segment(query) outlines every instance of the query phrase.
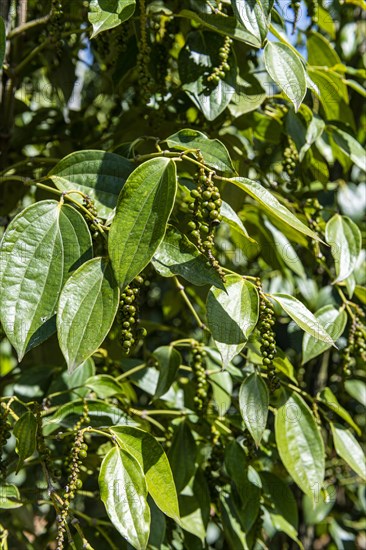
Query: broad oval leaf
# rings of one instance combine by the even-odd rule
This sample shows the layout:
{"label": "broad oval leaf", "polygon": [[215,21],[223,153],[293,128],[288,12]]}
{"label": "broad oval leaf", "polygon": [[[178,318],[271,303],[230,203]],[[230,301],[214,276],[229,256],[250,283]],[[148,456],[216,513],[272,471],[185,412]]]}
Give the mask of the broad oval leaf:
{"label": "broad oval leaf", "polygon": [[297,325],[316,339],[324,342],[332,346],[332,345],[336,347],[332,338],[326,331],[322,325],[312,313],[306,308],[304,304],[294,297],[290,295],[281,293],[274,293],[269,296],[279,303],[286,313],[294,320]]}
{"label": "broad oval leaf", "polygon": [[305,96],[307,88],[304,67],[301,61],[292,48],[281,42],[267,42],[264,51],[264,60],[266,68],[270,76],[293,104],[297,112]]}
{"label": "broad oval leaf", "polygon": [[13,484],[1,483],[0,486],[0,509],[12,509],[21,507],[23,504],[21,501],[21,497],[17,486]]}
{"label": "broad oval leaf", "polygon": [[13,219],[3,237],[0,248],[0,317],[2,325],[11,343],[15,347],[20,361],[25,353],[51,336],[55,330],[55,314],[60,293],[65,281],[72,271],[92,256],[91,236],[86,223],[81,215],[73,208],[53,200],[45,200],[29,206]]}
{"label": "broad oval leaf", "polygon": [[318,401],[324,404],[331,410],[348,423],[356,432],[361,437],[361,431],[357,424],[354,421],[349,412],[344,409],[339,403],[336,397],[329,387],[326,387],[318,394],[317,399]]}
{"label": "broad oval leaf", "polygon": [[236,77],[237,70],[236,62],[232,53],[228,61],[230,66],[230,70],[226,72],[225,77],[216,84],[212,84],[206,79],[212,72],[214,68],[220,64],[219,49],[223,44],[223,39],[215,33],[195,31],[188,35],[186,43],[179,56],[179,72],[182,82],[184,82],[183,89],[194,103],[202,112],[206,119],[210,121],[215,120],[226,108],[235,93]]}
{"label": "broad oval leaf", "polygon": [[153,351],[153,357],[158,361],[159,369],[159,377],[157,386],[154,395],[154,399],[158,399],[168,391],[175,379],[178,370],[182,362],[181,354],[172,346],[162,346]]}
{"label": "broad oval leaf", "polygon": [[16,451],[19,457],[16,473],[18,473],[22,466],[26,458],[31,457],[36,448],[37,421],[34,415],[31,411],[27,411],[18,419],[14,426],[13,433],[17,440],[16,447]]}
{"label": "broad oval leaf", "polygon": [[105,339],[113,323],[119,304],[119,290],[109,263],[105,258],[95,258],[82,265],[68,280],[61,294],[57,314],[57,328],[59,344],[68,366],[69,372],[71,372],[95,352]]}
{"label": "broad oval leaf", "polygon": [[242,25],[262,44],[268,33],[269,21],[262,6],[261,0],[232,0],[233,9]]}
{"label": "broad oval leaf", "polygon": [[172,226],[169,226],[163,240],[152,258],[152,264],[158,273],[164,277],[171,277],[175,275],[179,275],[194,285],[213,285],[219,288],[223,288],[223,282],[215,269],[209,264],[207,259],[197,248],[187,237]]}
{"label": "broad oval leaf", "polygon": [[287,470],[301,490],[314,500],[322,485],[324,477],[325,461],[324,444],[312,412],[306,403],[296,392],[292,392],[284,404],[278,409],[275,419],[275,435],[279,453],[282,461]]}
{"label": "broad oval leaf", "polygon": [[112,222],[109,235],[108,245],[109,253],[116,278],[121,288],[125,288],[132,280],[150,261],[164,237],[168,220],[173,207],[177,186],[175,162],[165,158],[157,158],[146,161],[135,170],[127,180],[118,200],[116,214]]}
{"label": "broad oval leaf", "polygon": [[147,501],[147,486],[143,472],[137,460],[130,454],[114,446],[103,459],[100,469],[99,478],[100,495],[112,524],[125,539],[137,550],[144,550],[147,546],[150,529],[150,511]]}
{"label": "broad oval leaf", "polygon": [[145,476],[148,491],[158,507],[167,515],[179,522],[179,509],[177,493],[170,465],[167,457],[162,447],[153,436],[142,430],[128,426],[119,426],[110,429],[121,447],[135,458],[140,465]]}
{"label": "broad oval leaf", "polygon": [[335,283],[345,280],[353,271],[355,267],[361,250],[362,242],[361,232],[358,227],[351,219],[336,213],[326,224],[325,235],[327,243],[331,246],[331,252],[335,263],[336,275]]}
{"label": "broad oval leaf", "polygon": [[240,218],[230,205],[223,200],[220,210],[220,215],[222,216],[222,220],[229,225],[230,229],[236,233],[240,236],[243,237],[251,242],[255,243],[255,240],[250,237]]}
{"label": "broad oval leaf", "polygon": [[108,30],[116,27],[131,17],[135,10],[136,4],[136,0],[90,0],[89,7],[88,18],[93,27],[93,31],[91,38],[97,36],[100,32]]}
{"label": "broad oval leaf", "polygon": [[[105,219],[116,206],[119,194],[126,180],[133,170],[134,166],[132,162],[116,154],[98,150],[85,150],[72,153],[64,158],[49,172],[48,176],[61,191],[69,191],[76,190],[81,192],[93,199],[99,216]],[[82,204],[82,199],[79,194],[74,194],[73,197]]]}
{"label": "broad oval leaf", "polygon": [[261,377],[256,373],[252,373],[242,382],[239,392],[239,405],[240,411],[247,429],[253,438],[257,447],[258,447],[267,423],[269,400],[269,395],[267,386]]}
{"label": "broad oval leaf", "polygon": [[183,151],[195,149],[199,149],[204,159],[206,165],[216,170],[226,173],[234,173],[235,171],[228,151],[224,144],[217,139],[209,139],[204,133],[191,129],[182,129],[165,140],[169,148],[177,149]]}
{"label": "broad oval leaf", "polygon": [[[184,489],[189,481],[192,477],[195,471],[195,462],[197,450],[195,441],[187,424],[183,420],[177,428],[173,437],[172,444],[168,452],[168,456],[178,494]],[[185,460],[181,460],[183,456]]]}
{"label": "broad oval leaf", "polygon": [[[98,397],[103,398],[110,397],[116,395],[123,394],[124,390],[121,385],[113,376],[107,375],[97,375],[87,378],[83,385],[95,392]],[[81,369],[79,369],[75,372],[77,372]]]}
{"label": "broad oval leaf", "polygon": [[304,224],[282,204],[278,201],[274,195],[273,195],[258,182],[245,178],[238,177],[240,178],[231,178],[230,181],[245,192],[259,203],[263,209],[275,218],[302,233],[316,240],[320,240],[318,236]]}
{"label": "broad oval leaf", "polygon": [[[338,311],[331,305],[326,305],[318,310],[314,315],[315,317],[324,328],[334,342],[343,334],[347,321],[347,314],[345,310]],[[303,364],[316,357],[331,347],[331,344],[322,341],[313,337],[306,333],[303,338],[302,347],[302,364]]]}
{"label": "broad oval leaf", "polygon": [[352,136],[348,133],[333,125],[329,125],[327,129],[331,131],[331,136],[334,141],[347,156],[362,170],[366,173],[366,159],[365,150],[363,146]]}
{"label": "broad oval leaf", "polygon": [[250,334],[256,325],[258,320],[259,302],[258,292],[253,284],[236,275],[230,275],[226,277],[225,290],[218,289],[212,287],[208,293],[207,302],[207,319],[209,328],[216,345],[220,352],[224,367],[242,350],[245,345]]}
{"label": "broad oval leaf", "polygon": [[363,479],[366,480],[366,466],[365,455],[362,448],[349,429],[347,429],[338,424],[331,424],[331,428],[336,452],[352,469],[358,475]]}

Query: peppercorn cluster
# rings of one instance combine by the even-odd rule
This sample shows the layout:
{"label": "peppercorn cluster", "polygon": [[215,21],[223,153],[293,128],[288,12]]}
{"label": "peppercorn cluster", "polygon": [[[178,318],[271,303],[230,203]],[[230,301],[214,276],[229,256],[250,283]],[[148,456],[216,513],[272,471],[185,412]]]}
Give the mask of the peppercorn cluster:
{"label": "peppercorn cluster", "polygon": [[192,219],[188,224],[191,236],[196,241],[198,249],[204,254],[208,256],[210,263],[218,272],[222,277],[223,274],[218,261],[214,257],[212,251],[214,244],[214,230],[220,223],[222,219],[220,212],[222,201],[218,187],[213,184],[212,177],[212,172],[206,174],[205,169],[201,168],[196,176],[197,180],[197,187],[191,191],[191,197],[195,200],[188,206],[192,212]]}
{"label": "peppercorn cluster", "polygon": [[318,20],[318,15],[319,7],[318,0],[307,0],[307,10],[308,16],[311,20],[312,24],[317,24]]}
{"label": "peppercorn cluster", "polygon": [[85,218],[91,232],[93,238],[96,238],[98,234],[97,225],[95,225],[99,223],[98,217],[97,219],[98,213],[94,203],[93,199],[87,195],[86,194],[83,198],[83,205],[89,212],[93,217],[93,219],[86,215]]}
{"label": "peppercorn cluster", "polygon": [[214,423],[211,426],[211,453],[208,459],[207,464],[205,470],[205,476],[207,480],[211,498],[214,503],[217,503],[219,496],[219,491],[218,487],[222,473],[221,471],[223,462],[223,446],[220,440],[220,433]]}
{"label": "peppercorn cluster", "polygon": [[196,383],[196,393],[194,398],[194,402],[197,412],[202,413],[205,409],[207,404],[208,398],[208,389],[209,387],[206,374],[206,369],[205,358],[207,354],[205,350],[199,344],[193,348],[192,352],[193,356],[192,367],[194,379]]}
{"label": "peppercorn cluster", "polygon": [[[343,371],[346,376],[351,375],[351,370],[357,359],[359,359],[364,365],[366,362],[366,328],[359,316],[355,315],[353,318],[348,337],[348,342],[342,353],[343,365]],[[363,315],[363,312],[359,312]]]}
{"label": "peppercorn cluster", "polygon": [[87,456],[88,445],[83,441],[84,431],[79,429],[76,433],[76,436],[71,451],[71,458],[68,466],[69,474],[66,487],[65,487],[63,497],[63,502],[56,519],[57,525],[56,550],[63,550],[64,535],[66,530],[66,525],[70,503],[75,498],[75,494],[82,486],[82,482],[79,478],[81,463]]}
{"label": "peppercorn cluster", "polygon": [[139,91],[142,102],[146,104],[149,100],[154,86],[154,82],[151,76],[149,68],[151,52],[151,47],[148,41],[148,32],[147,34],[148,22],[146,12],[145,0],[140,0],[140,37],[138,45],[139,47],[139,51],[137,56],[138,76]]}
{"label": "peppercorn cluster", "polygon": [[261,348],[262,362],[267,369],[268,376],[267,379],[268,386],[271,392],[275,391],[280,385],[279,380],[275,373],[275,368],[273,363],[276,353],[276,347],[275,334],[272,328],[275,323],[274,309],[270,301],[266,299],[262,291],[259,291],[260,299],[259,329],[261,336]]}
{"label": "peppercorn cluster", "polygon": [[147,333],[146,329],[139,326],[139,320],[138,316],[139,310],[139,296],[142,288],[145,283],[144,276],[138,275],[133,280],[124,290],[121,294],[120,299],[120,304],[118,314],[118,320],[121,326],[120,337],[120,343],[126,354],[130,354],[136,346],[139,340],[145,337]]}
{"label": "peppercorn cluster", "polygon": [[297,180],[295,176],[298,164],[299,158],[298,152],[295,144],[291,138],[288,138],[288,143],[287,147],[283,150],[283,171],[288,175],[289,181],[289,188],[295,190],[297,186]]}
{"label": "peppercorn cluster", "polygon": [[299,18],[301,3],[299,0],[291,0],[291,7],[293,11],[294,15],[294,17],[292,27],[292,33],[293,35],[296,29],[297,25],[297,23]]}
{"label": "peppercorn cluster", "polygon": [[217,85],[221,80],[225,78],[226,73],[230,70],[230,66],[228,60],[230,55],[232,40],[230,37],[226,36],[224,42],[223,46],[219,50],[219,56],[221,60],[220,64],[218,66],[214,67],[211,73],[207,78],[207,82]]}
{"label": "peppercorn cluster", "polygon": [[52,0],[51,9],[51,15],[49,24],[47,28],[47,33],[50,38],[52,43],[55,45],[57,57],[61,57],[62,53],[63,41],[61,37],[61,34],[63,30],[63,25],[62,21],[63,15],[62,1],[58,0]]}
{"label": "peppercorn cluster", "polygon": [[8,419],[9,409],[5,409],[0,405],[0,476],[5,478],[6,474],[6,465],[3,459],[2,454],[2,450],[5,445],[7,441],[11,436],[11,425]]}

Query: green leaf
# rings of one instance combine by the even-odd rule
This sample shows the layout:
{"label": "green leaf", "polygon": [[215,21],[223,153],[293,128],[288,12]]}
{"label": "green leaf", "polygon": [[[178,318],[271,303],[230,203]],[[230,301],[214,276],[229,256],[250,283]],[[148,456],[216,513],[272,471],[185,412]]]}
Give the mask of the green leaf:
{"label": "green leaf", "polygon": [[135,10],[136,4],[136,0],[90,0],[89,6],[88,19],[93,27],[93,31],[91,38],[97,36],[100,32],[108,30],[116,27],[131,17]]}
{"label": "green leaf", "polygon": [[240,387],[239,394],[239,405],[240,411],[247,429],[252,436],[257,446],[258,447],[267,423],[269,400],[268,388],[262,378],[255,372],[249,375],[243,382]]}
{"label": "green leaf", "polygon": [[[342,95],[342,75],[332,72],[329,71],[325,72],[321,70],[308,68],[308,74],[319,90],[320,102],[325,114],[326,119],[331,120],[341,121],[354,127],[354,118],[351,110],[348,104],[348,92],[346,96]],[[346,92],[348,88],[344,87]]]}
{"label": "green leaf", "polygon": [[122,449],[132,455],[140,465],[145,476],[148,491],[158,507],[167,515],[179,522],[179,508],[177,494],[171,469],[168,459],[163,449],[153,436],[142,430],[128,426],[112,427],[110,431],[115,435],[118,442]]}
{"label": "green leaf", "polygon": [[134,170],[127,180],[118,200],[116,214],[112,222],[109,234],[108,245],[109,253],[117,281],[122,289],[132,281],[150,261],[164,237],[168,220],[173,207],[177,187],[175,162],[165,158],[156,158],[147,161]]}
{"label": "green leaf", "polygon": [[154,399],[158,399],[168,391],[175,379],[178,370],[182,362],[181,354],[171,346],[162,346],[153,351],[153,357],[158,361],[159,369],[159,377],[157,387],[154,395]]}
{"label": "green leaf", "polygon": [[222,491],[219,496],[220,512],[225,539],[228,543],[228,547],[232,550],[249,550],[250,547],[247,542],[247,537],[242,525],[244,516],[238,508],[238,507],[234,500],[232,495]]}
{"label": "green leaf", "polygon": [[323,521],[329,514],[335,503],[333,499],[329,502],[324,501],[322,493],[320,493],[318,501],[314,503],[307,495],[303,495],[302,504],[302,508],[306,525],[316,525]]}
{"label": "green leaf", "polygon": [[298,513],[296,500],[291,490],[286,482],[279,477],[268,471],[261,471],[260,475],[263,487],[263,493],[271,504],[271,518],[276,529],[283,531],[283,524],[280,528],[277,524],[277,518],[282,517],[292,528],[296,535],[298,527]]}
{"label": "green leaf", "polygon": [[340,417],[346,421],[356,432],[361,437],[361,430],[354,421],[351,416],[339,403],[336,397],[333,393],[329,387],[326,387],[318,394],[317,399],[322,403],[323,403],[330,409]]}
{"label": "green leaf", "polygon": [[314,499],[323,482],[325,465],[325,454],[323,441],[311,410],[301,397],[293,391],[288,397],[285,403],[278,409],[275,419],[275,435],[279,453],[282,461],[287,470],[300,489]]}
{"label": "green leaf", "polygon": [[254,243],[255,241],[249,235],[241,220],[237,214],[227,202],[223,201],[220,210],[220,215],[222,216],[222,220],[230,226],[231,230],[238,233],[241,236],[250,241]]}
{"label": "green leaf", "polygon": [[57,328],[59,344],[68,366],[70,373],[95,352],[105,339],[113,323],[119,304],[119,291],[108,261],[102,258],[95,258],[82,265],[69,279],[64,287],[60,297],[57,315]]}
{"label": "green leaf", "polygon": [[294,297],[287,294],[275,293],[269,296],[274,299],[295,322],[297,325],[316,339],[325,342],[331,346],[335,346],[334,341],[314,315],[306,308],[304,304]]}
{"label": "green leaf", "polygon": [[220,372],[215,372],[209,375],[209,382],[212,388],[212,400],[215,407],[220,417],[224,417],[231,405],[232,400],[233,386],[233,382],[230,373],[227,371]]}
{"label": "green leaf", "polygon": [[345,428],[338,424],[331,424],[331,427],[336,453],[350,466],[353,471],[363,479],[366,480],[366,465],[364,452],[350,430]]}
{"label": "green leaf", "polygon": [[[337,310],[331,305],[326,305],[319,309],[314,315],[315,317],[324,328],[334,342],[343,334],[347,321],[347,314],[345,310]],[[331,344],[322,341],[313,337],[308,334],[304,334],[302,345],[302,364],[304,364],[315,357],[316,357],[331,347]]]}
{"label": "green leaf", "polygon": [[13,432],[17,441],[16,448],[19,458],[18,464],[16,470],[16,474],[19,472],[26,458],[31,457],[36,448],[37,421],[33,413],[29,411],[27,411],[18,419],[14,426]]}
{"label": "green leaf", "polygon": [[237,68],[235,58],[231,52],[228,62],[230,66],[230,70],[225,73],[225,77],[216,84],[211,84],[207,79],[212,72],[214,68],[220,64],[219,50],[223,43],[222,38],[215,33],[195,31],[189,34],[185,45],[180,53],[178,62],[180,79],[183,83],[183,89],[194,103],[202,112],[206,119],[210,121],[215,120],[226,108],[235,93],[235,89]]}
{"label": "green leaf", "polygon": [[304,267],[295,249],[287,238],[282,231],[278,229],[272,224],[268,220],[264,220],[264,225],[270,232],[273,238],[275,248],[279,256],[286,266],[290,269],[300,277],[302,278],[306,278]]}
{"label": "green leaf", "polygon": [[[107,375],[96,375],[88,378],[84,383],[84,385],[96,393],[98,397],[103,398],[110,397],[116,395],[123,394],[124,390],[117,380],[113,376]],[[76,373],[77,372],[81,369],[77,369]]]}
{"label": "green leaf", "polygon": [[0,75],[1,73],[2,67],[5,55],[6,45],[6,29],[4,20],[0,15]]}
{"label": "green leaf", "polygon": [[264,211],[268,213],[278,220],[285,223],[300,232],[316,240],[320,240],[318,236],[304,224],[282,204],[268,191],[258,182],[245,178],[231,178],[230,181],[245,192],[254,199],[259,202]]}
{"label": "green leaf", "polygon": [[304,158],[305,154],[310,148],[312,144],[316,142],[316,141],[322,134],[324,130],[326,125],[322,118],[315,114],[313,114],[309,124],[307,128],[305,138],[305,142],[302,146],[299,152],[299,159],[301,162]]}
{"label": "green leaf", "polygon": [[2,483],[0,485],[0,509],[11,509],[18,508],[23,506],[18,488],[14,484]]}
{"label": "green leaf", "polygon": [[345,380],[345,388],[348,394],[366,408],[366,384],[363,380],[353,379],[351,380]]}
{"label": "green leaf", "polygon": [[[168,457],[173,474],[176,487],[178,494],[182,491],[194,474],[195,470],[195,462],[197,449],[195,441],[188,426],[185,422],[181,422],[177,428],[173,437],[172,444],[168,452]],[[181,460],[183,456],[185,460]]]}
{"label": "green leaf", "polygon": [[331,252],[335,263],[336,275],[335,283],[345,280],[353,271],[355,267],[361,250],[362,242],[361,233],[358,227],[349,217],[336,214],[326,223],[325,236],[327,242],[331,247]]}
{"label": "green leaf", "polygon": [[293,104],[297,112],[305,96],[307,87],[304,67],[300,59],[289,46],[280,42],[267,42],[264,51],[264,62],[267,70],[270,76]]}
{"label": "green leaf", "polygon": [[[99,217],[106,218],[116,206],[119,194],[126,180],[133,170],[134,166],[132,162],[116,154],[98,150],[86,150],[72,153],[64,158],[49,172],[48,176],[54,183],[59,190],[64,191],[78,190],[88,196],[94,201]],[[79,194],[70,195],[82,204],[82,199]]]}
{"label": "green leaf", "polygon": [[25,353],[51,336],[55,330],[55,314],[60,293],[69,274],[92,255],[91,237],[86,223],[80,214],[73,208],[53,200],[46,200],[35,203],[26,208],[11,221],[3,237],[0,248],[0,319],[7,336],[17,352],[20,362]]}
{"label": "green leaf", "polygon": [[109,451],[103,460],[100,468],[99,479],[100,495],[112,524],[125,539],[137,550],[146,550],[150,529],[150,510],[147,503],[147,486],[143,472],[137,460],[128,453],[116,447]]}
{"label": "green leaf", "polygon": [[173,226],[169,226],[163,240],[152,258],[152,264],[158,273],[164,277],[181,276],[191,283],[198,286],[205,285],[213,285],[219,288],[223,288],[223,283],[217,272],[211,265],[207,265],[208,261],[206,257],[200,253],[194,244],[190,242],[188,238]]}
{"label": "green leaf", "polygon": [[241,24],[255,37],[261,45],[268,34],[269,20],[265,13],[260,0],[233,0],[232,3],[233,10]]}
{"label": "green leaf", "polygon": [[194,11],[184,9],[179,13],[179,17],[184,17],[194,21],[207,28],[225,36],[229,36],[234,39],[248,44],[257,48],[261,47],[260,41],[242,26],[236,17],[219,17],[215,14],[198,13]]}
{"label": "green leaf", "polygon": [[353,137],[348,133],[333,125],[328,125],[327,129],[331,131],[331,136],[334,141],[340,148],[352,161],[358,167],[366,173],[366,156],[364,147]]}
{"label": "green leaf", "polygon": [[228,150],[222,142],[217,139],[210,139],[204,134],[196,130],[188,129],[183,129],[170,136],[165,140],[169,148],[177,149],[183,151],[195,149],[199,149],[204,159],[206,165],[225,174],[231,174],[235,172]]}
{"label": "green leaf", "polygon": [[316,32],[311,32],[307,39],[308,63],[314,66],[329,67],[333,67],[337,65],[342,63],[337,53],[334,48],[325,37],[320,34]]}
{"label": "green leaf", "polygon": [[254,285],[236,275],[230,275],[226,277],[225,285],[225,290],[221,290],[213,287],[209,291],[207,299],[207,319],[209,328],[216,345],[220,352],[224,367],[243,349],[251,332],[252,332],[258,321],[259,301],[258,293]]}

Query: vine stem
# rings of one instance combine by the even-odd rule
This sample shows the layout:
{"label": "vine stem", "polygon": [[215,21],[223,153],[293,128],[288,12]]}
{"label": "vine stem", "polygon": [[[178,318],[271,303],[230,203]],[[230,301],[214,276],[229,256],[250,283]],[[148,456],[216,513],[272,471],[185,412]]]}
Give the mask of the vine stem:
{"label": "vine stem", "polygon": [[177,277],[173,277],[174,282],[182,297],[195,319],[198,324],[199,327],[203,330],[207,330],[206,326],[202,321],[194,308],[185,291],[185,287],[181,284]]}
{"label": "vine stem", "polygon": [[142,365],[138,365],[120,375],[116,378],[116,380],[120,380],[126,378],[131,375],[144,369],[147,368],[147,364],[145,363],[140,364]]}
{"label": "vine stem", "polygon": [[11,39],[20,34],[38,26],[44,24],[46,24],[50,18],[51,14],[48,14],[44,16],[24,23],[15,28],[7,34],[7,39]]}

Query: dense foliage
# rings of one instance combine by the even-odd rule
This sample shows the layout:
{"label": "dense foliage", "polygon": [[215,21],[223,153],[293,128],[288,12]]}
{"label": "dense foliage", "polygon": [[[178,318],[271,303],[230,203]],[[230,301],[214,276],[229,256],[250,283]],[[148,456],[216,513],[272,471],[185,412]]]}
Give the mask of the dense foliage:
{"label": "dense foliage", "polygon": [[361,442],[365,435],[365,255],[361,222],[365,206],[365,92],[363,0],[286,2],[266,0],[138,0],[51,0],[2,0],[0,8],[0,111],[0,322],[1,415],[0,549],[157,549],[364,548],[366,536],[365,460]]}

